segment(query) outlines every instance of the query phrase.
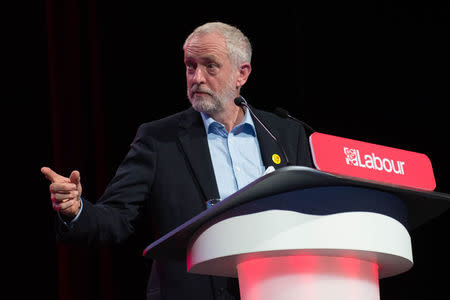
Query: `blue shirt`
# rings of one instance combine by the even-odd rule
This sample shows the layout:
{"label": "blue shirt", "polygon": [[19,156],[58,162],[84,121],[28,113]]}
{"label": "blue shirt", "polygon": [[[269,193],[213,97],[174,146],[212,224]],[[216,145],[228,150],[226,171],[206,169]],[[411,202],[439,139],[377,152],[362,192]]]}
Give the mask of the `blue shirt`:
{"label": "blue shirt", "polygon": [[265,170],[261,157],[259,144],[257,139],[255,127],[252,119],[247,109],[243,121],[232,129],[229,134],[226,130],[224,125],[205,114],[201,113],[207,134],[208,145],[219,193],[221,199],[224,199],[238,190],[242,188],[261,176]]}

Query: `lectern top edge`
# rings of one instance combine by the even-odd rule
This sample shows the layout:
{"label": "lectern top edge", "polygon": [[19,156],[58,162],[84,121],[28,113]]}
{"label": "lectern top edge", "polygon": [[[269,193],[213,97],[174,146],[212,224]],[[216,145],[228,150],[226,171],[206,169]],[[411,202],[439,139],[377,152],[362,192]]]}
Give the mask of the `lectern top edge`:
{"label": "lectern top edge", "polygon": [[184,257],[187,244],[192,234],[205,223],[235,206],[260,198],[300,189],[331,186],[338,186],[359,187],[378,190],[394,194],[405,202],[408,209],[408,222],[410,230],[414,229],[439,215],[450,208],[450,195],[437,192],[425,191],[355,179],[327,173],[307,167],[297,166],[288,166],[277,170],[258,179],[252,183],[176,228],[149,245],[144,251],[144,256],[149,258],[170,257],[177,256]]}

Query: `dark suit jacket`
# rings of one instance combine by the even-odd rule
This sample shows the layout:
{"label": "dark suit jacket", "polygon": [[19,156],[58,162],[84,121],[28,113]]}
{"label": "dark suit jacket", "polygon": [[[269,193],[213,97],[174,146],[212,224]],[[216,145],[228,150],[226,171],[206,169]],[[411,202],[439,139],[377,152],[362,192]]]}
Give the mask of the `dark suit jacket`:
{"label": "dark suit jacket", "polygon": [[[191,108],[160,120],[141,125],[129,151],[103,195],[95,205],[87,201],[83,202],[84,208],[79,218],[71,229],[62,225],[58,226],[57,235],[61,241],[76,241],[91,245],[107,243],[121,243],[135,233],[141,220],[147,220],[149,242],[158,238],[205,210],[205,203],[208,199],[219,198],[219,194],[210,157],[204,124],[199,113]],[[150,299],[194,299],[198,300],[215,299],[239,299],[239,292],[235,281],[224,278],[192,274],[186,272],[185,260],[172,260],[154,262],[148,293]],[[297,165],[312,166],[308,140],[305,130],[301,125],[290,120],[283,119],[271,113],[255,110],[260,120],[270,128],[283,146],[291,163]],[[272,165],[276,168],[282,167],[286,164],[280,148],[255,120],[255,125],[263,162],[266,167]],[[283,159],[279,165],[274,164],[271,157],[275,152]]]}

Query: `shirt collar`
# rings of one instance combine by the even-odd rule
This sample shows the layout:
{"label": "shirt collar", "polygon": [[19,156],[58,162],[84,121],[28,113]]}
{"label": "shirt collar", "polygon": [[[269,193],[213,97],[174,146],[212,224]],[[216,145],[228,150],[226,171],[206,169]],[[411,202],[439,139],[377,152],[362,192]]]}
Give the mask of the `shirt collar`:
{"label": "shirt collar", "polygon": [[[234,127],[232,130],[235,134],[238,134],[242,132],[245,132],[254,136],[256,136],[255,126],[250,113],[249,112],[247,108],[245,108],[245,112],[244,117],[241,123]],[[202,112],[201,113],[202,119],[205,127],[206,133],[214,133],[216,132],[212,129],[219,127],[224,129],[224,125],[218,122],[211,117],[206,114]]]}

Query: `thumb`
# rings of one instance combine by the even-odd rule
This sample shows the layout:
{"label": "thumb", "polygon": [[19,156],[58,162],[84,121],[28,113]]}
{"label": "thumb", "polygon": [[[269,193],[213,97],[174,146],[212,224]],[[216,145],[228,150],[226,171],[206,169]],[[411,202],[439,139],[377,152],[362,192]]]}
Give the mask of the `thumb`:
{"label": "thumb", "polygon": [[41,169],[41,173],[49,180],[53,183],[59,180],[64,179],[64,177],[58,174],[51,169],[47,167],[42,167]]}
{"label": "thumb", "polygon": [[77,170],[73,171],[71,172],[73,173],[71,173],[69,178],[70,182],[76,184],[76,185],[80,184],[80,175],[79,171],[75,171]]}

